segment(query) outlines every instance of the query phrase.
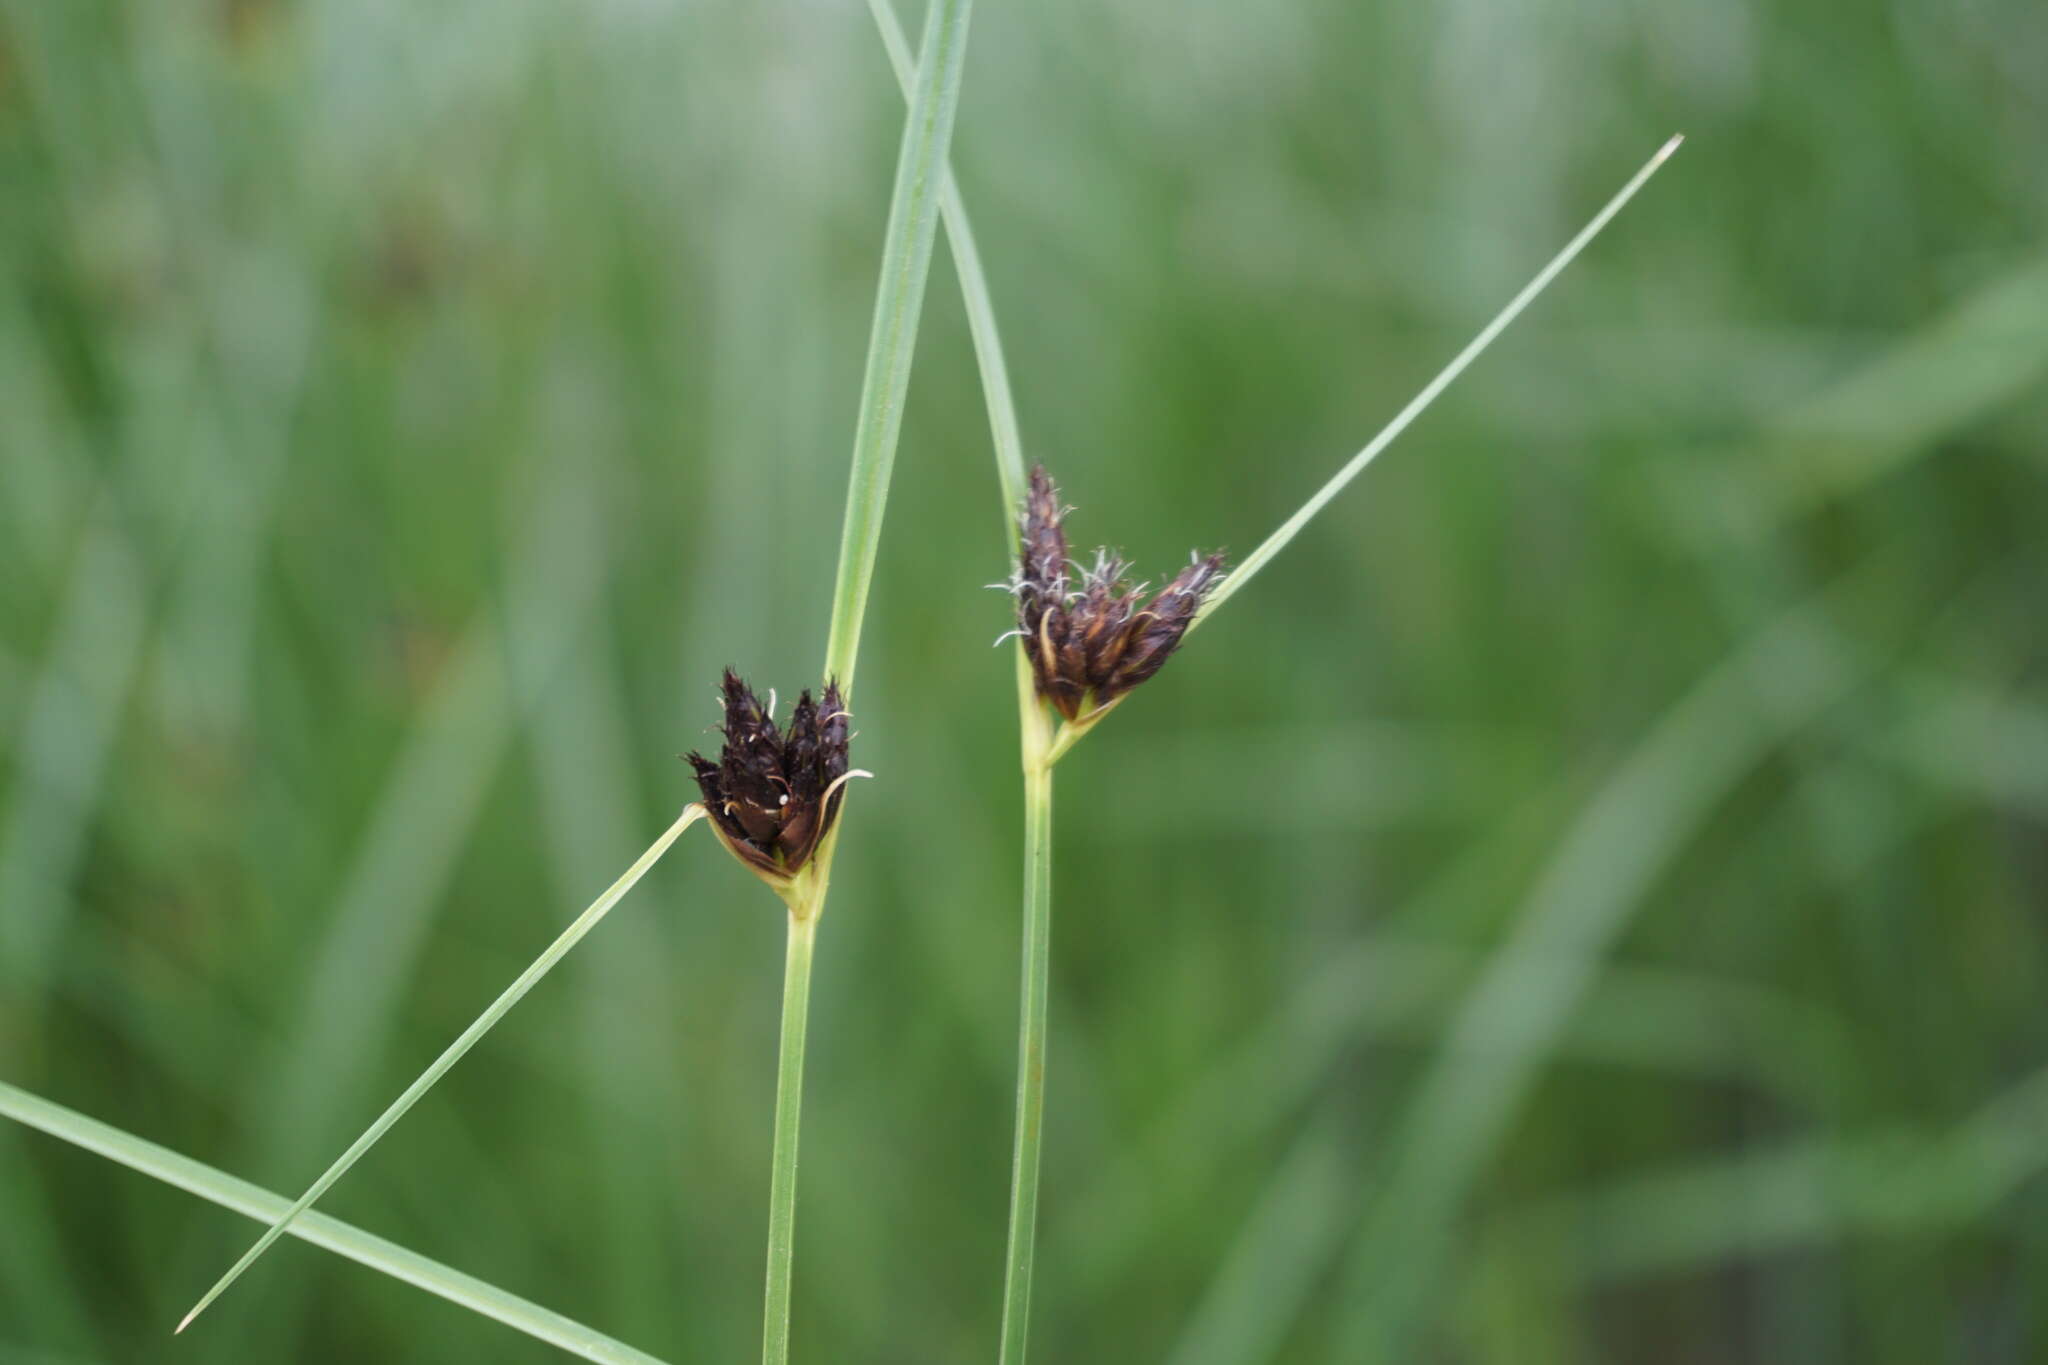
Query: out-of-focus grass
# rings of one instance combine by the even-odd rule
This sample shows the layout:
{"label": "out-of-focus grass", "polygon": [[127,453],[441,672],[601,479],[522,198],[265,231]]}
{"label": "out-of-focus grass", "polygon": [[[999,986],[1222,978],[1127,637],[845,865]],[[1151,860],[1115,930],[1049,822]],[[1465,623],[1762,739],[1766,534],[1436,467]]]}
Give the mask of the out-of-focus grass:
{"label": "out-of-focus grass", "polygon": [[[1590,258],[1070,765],[1062,799],[1053,1080],[1035,1345],[1046,1359],[1323,1360],[1393,1287],[1386,1253],[1412,1230],[1455,1254],[1412,1259],[1406,1344],[1479,1360],[2031,1360],[2046,1334],[2036,1075],[2048,1061],[2041,930],[2048,403],[2039,271],[2048,225],[2048,21],[2024,0],[1878,11],[1843,0],[1550,9],[984,5],[953,159],[990,273],[1030,452],[1154,567],[1196,542],[1247,550],[1388,416],[1642,152],[1677,127],[1688,150]],[[0,1077],[268,1187],[297,1189],[671,815],[722,663],[798,678],[816,665],[899,99],[861,6],[6,2],[0,32]],[[851,812],[813,1011],[797,1338],[833,1360],[974,1359],[994,1343],[1009,1125],[1017,817],[1009,697],[985,416],[952,283],[934,290],[868,625],[858,748],[879,779]],[[734,1359],[754,1348],[780,924],[725,860],[685,854],[650,882],[335,1194],[332,1213],[671,1359]],[[246,1234],[239,1221],[29,1133],[0,1129],[0,1353],[139,1361]],[[191,1359],[549,1359],[546,1349],[333,1259],[290,1248],[262,1287],[178,1343]],[[1701,715],[1697,688],[1791,613],[1849,672],[1822,697],[1768,668]],[[1552,1002],[1486,1051],[1459,1040],[1505,979]],[[1675,724],[1674,805],[1612,795]],[[1610,932],[1549,944],[1610,882],[1628,893]],[[299,1079],[316,1053],[344,1079],[330,1091]]]}

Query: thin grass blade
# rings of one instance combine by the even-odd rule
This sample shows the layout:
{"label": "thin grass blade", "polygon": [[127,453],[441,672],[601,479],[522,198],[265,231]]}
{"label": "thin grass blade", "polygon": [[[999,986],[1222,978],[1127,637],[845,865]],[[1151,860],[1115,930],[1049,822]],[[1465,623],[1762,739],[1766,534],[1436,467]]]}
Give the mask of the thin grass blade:
{"label": "thin grass blade", "polygon": [[284,1211],[240,1260],[205,1294],[174,1330],[180,1333],[236,1279],[421,1098],[492,1027],[622,899],[690,825],[705,814],[702,807],[693,803],[602,896],[577,917],[549,947],[426,1069],[300,1198]]}
{"label": "thin grass blade", "polygon": [[[940,210],[963,299],[989,417],[1004,510],[1003,524],[1014,546],[1018,532],[1015,512],[1025,494],[1026,474],[1015,404],[988,284],[963,198],[949,166],[944,168],[940,196]],[[868,6],[883,40],[893,70],[906,101],[913,99],[915,70],[908,40],[888,0],[868,0]]]}
{"label": "thin grass blade", "polygon": [[[615,1365],[661,1365],[660,1361],[564,1316],[323,1214],[310,1211],[289,1226],[291,1235],[479,1313],[579,1357]],[[0,1115],[263,1223],[279,1219],[290,1207],[286,1198],[0,1081]]]}
{"label": "thin grass blade", "polygon": [[928,12],[919,65],[898,162],[858,416],[824,672],[851,698],[859,641],[893,467],[936,230],[939,183],[944,174],[958,104],[972,0],[934,0]]}
{"label": "thin grass blade", "polygon": [[1345,488],[1462,374],[1607,225],[1683,142],[1682,134],[1669,139],[1569,243],[1360,451],[1312,497],[1218,585],[1197,614],[1190,629],[1197,627],[1256,575],[1319,512]]}

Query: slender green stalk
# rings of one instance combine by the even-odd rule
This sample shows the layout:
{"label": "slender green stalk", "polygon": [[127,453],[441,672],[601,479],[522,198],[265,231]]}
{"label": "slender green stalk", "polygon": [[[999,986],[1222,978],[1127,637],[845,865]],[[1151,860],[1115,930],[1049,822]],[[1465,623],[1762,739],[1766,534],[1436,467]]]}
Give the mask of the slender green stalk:
{"label": "slender green stalk", "polygon": [[[1046,1020],[1048,1009],[1053,736],[1045,708],[1036,697],[1029,667],[1021,650],[1015,655],[1026,808],[1024,913],[1016,1122],[1009,1231],[1007,1236],[1002,1360],[1015,1363],[1024,1359],[1035,1244],[1037,1194],[1043,1131]],[[962,197],[948,167],[944,174],[940,203],[981,376],[997,467],[1005,532],[1014,548],[1018,534],[1016,512],[1024,497],[1025,472],[1019,424],[990,292]],[[869,7],[906,98],[914,98],[907,44],[888,0],[869,0]]]}
{"label": "slender green stalk", "polygon": [[1296,534],[1382,452],[1520,315],[1532,301],[1563,271],[1678,148],[1684,137],[1677,135],[1668,140],[1559,253],[1356,455],[1223,580],[1200,608],[1190,629],[1197,627],[1257,574]]}
{"label": "slender green stalk", "polygon": [[[1053,739],[1046,710],[1036,697],[1029,667],[1020,649],[1015,658],[1026,806],[1024,911],[1016,1120],[1009,1229],[1006,1246],[1002,1361],[1014,1363],[1024,1360],[1035,1247],[1037,1195],[1043,1132],[1046,1026],[1049,998],[1050,873]],[[963,297],[989,415],[1006,535],[1014,547],[1017,537],[1016,511],[1024,496],[1025,472],[1019,424],[990,292],[963,200],[949,168],[945,168],[940,204]],[[868,0],[905,98],[914,98],[906,41],[888,0]]]}
{"label": "slender green stalk", "polygon": [[[661,1365],[660,1361],[553,1311],[321,1213],[309,1211],[288,1226],[291,1235],[500,1322],[583,1359],[619,1365]],[[257,1221],[270,1224],[291,1206],[287,1198],[12,1086],[0,1082],[0,1115]]]}
{"label": "slender green stalk", "polygon": [[285,1209],[247,1252],[205,1294],[174,1330],[180,1333],[229,1286],[429,1090],[628,893],[686,829],[706,812],[694,802],[599,898],[583,911],[541,955],[458,1037],[298,1199]]}
{"label": "slender green stalk", "polygon": [[787,1360],[801,1095],[811,967],[817,920],[815,914],[803,914],[793,907],[789,915],[775,1117],[768,1240],[763,1365],[783,1365]]}
{"label": "slender green stalk", "polygon": [[898,440],[936,229],[939,184],[945,168],[959,96],[972,0],[932,0],[927,12],[917,74],[899,157],[858,417],[827,650],[826,673],[850,700],[861,631]]}
{"label": "slender green stalk", "polygon": [[1001,1365],[1020,1365],[1025,1360],[1034,1259],[1038,1186],[1043,1129],[1048,1004],[1052,820],[1052,767],[1048,760],[1049,728],[1043,704],[1029,699],[1024,712],[1025,865],[1024,870],[1024,915],[1016,1115],[1009,1229],[1007,1239]]}
{"label": "slender green stalk", "polygon": [[[930,0],[897,167],[856,429],[824,671],[851,701],[859,643],[897,445],[936,232],[938,205],[958,103],[973,0]],[[837,840],[834,832],[786,896],[792,913],[785,979],[772,1172],[763,1345],[763,1361],[775,1365],[787,1360],[804,1037],[815,925],[822,914]]]}
{"label": "slender green stalk", "polygon": [[[1004,527],[1014,547],[1018,535],[1015,511],[1024,498],[1026,478],[1019,424],[988,283],[962,196],[949,167],[944,170],[940,199],[940,211],[962,295],[987,407],[1002,494]],[[882,38],[900,88],[907,101],[913,97],[915,68],[907,40],[888,0],[869,0],[869,9]]]}

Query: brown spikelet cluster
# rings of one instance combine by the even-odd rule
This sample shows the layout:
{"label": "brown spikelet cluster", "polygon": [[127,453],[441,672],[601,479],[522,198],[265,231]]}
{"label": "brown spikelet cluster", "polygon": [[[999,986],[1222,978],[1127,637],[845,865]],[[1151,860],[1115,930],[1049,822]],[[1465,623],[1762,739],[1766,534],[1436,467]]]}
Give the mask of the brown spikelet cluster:
{"label": "brown spikelet cluster", "polygon": [[818,703],[807,689],[800,696],[784,732],[743,680],[729,669],[723,675],[724,744],[715,763],[695,751],[685,756],[694,771],[708,812],[728,847],[757,871],[776,879],[792,876],[807,863],[835,822],[848,775],[848,718],[836,683],[828,682]]}
{"label": "brown spikelet cluster", "polygon": [[1019,570],[1012,587],[1018,607],[1018,632],[1031,663],[1038,693],[1070,721],[1111,702],[1156,674],[1187,632],[1204,598],[1221,579],[1225,563],[1220,553],[1197,557],[1160,591],[1140,604],[1146,585],[1128,582],[1129,565],[1108,550],[1098,550],[1093,564],[1073,580],[1063,523],[1065,513],[1052,480],[1042,466],[1033,468],[1022,516]]}

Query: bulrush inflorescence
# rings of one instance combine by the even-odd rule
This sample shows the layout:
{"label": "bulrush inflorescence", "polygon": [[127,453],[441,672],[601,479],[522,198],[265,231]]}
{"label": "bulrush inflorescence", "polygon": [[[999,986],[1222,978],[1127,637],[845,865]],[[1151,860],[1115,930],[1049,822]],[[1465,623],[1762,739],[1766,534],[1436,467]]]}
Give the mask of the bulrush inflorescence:
{"label": "bulrush inflorescence", "polygon": [[807,864],[833,827],[848,779],[865,774],[848,768],[848,718],[836,683],[828,682],[818,703],[807,689],[800,696],[783,733],[743,679],[728,668],[723,675],[724,742],[716,763],[693,751],[685,756],[694,770],[708,814],[727,847],[759,873],[775,881],[787,881]]}
{"label": "bulrush inflorescence", "polygon": [[1071,721],[1102,708],[1157,673],[1188,631],[1204,598],[1221,579],[1225,562],[1221,554],[1199,555],[1158,593],[1139,606],[1146,584],[1132,585],[1125,576],[1130,566],[1111,551],[1098,549],[1093,564],[1075,576],[1062,523],[1068,510],[1059,503],[1058,491],[1042,465],[1033,468],[1022,514],[1019,570],[1009,587],[1017,601],[1019,635],[1032,666],[1037,692]]}

